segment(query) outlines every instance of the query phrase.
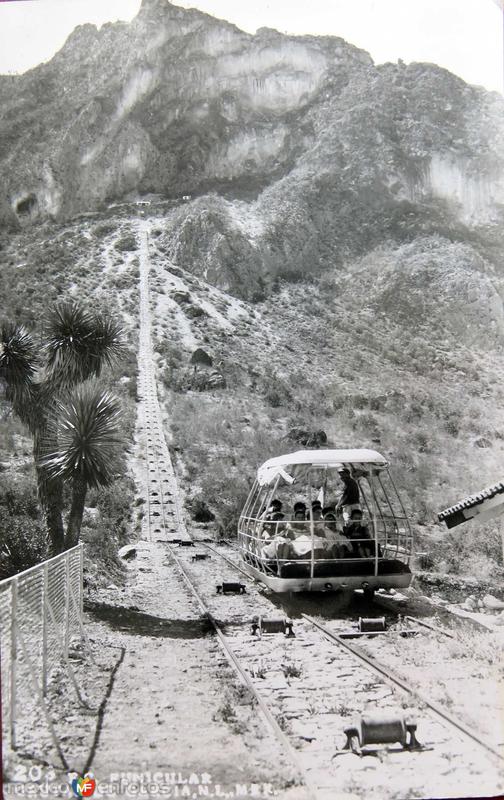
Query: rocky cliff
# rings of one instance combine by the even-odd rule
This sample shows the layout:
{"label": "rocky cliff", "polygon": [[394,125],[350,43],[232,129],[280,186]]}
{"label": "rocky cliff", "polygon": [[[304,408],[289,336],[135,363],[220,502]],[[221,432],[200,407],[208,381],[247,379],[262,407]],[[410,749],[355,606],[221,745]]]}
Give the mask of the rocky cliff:
{"label": "rocky cliff", "polygon": [[120,23],[104,25],[99,32],[92,24],[78,27],[60,52],[49,62],[20,77],[5,77],[0,80],[0,96],[4,112],[1,127],[1,164],[8,178],[5,188],[8,204],[18,217],[69,216],[130,192],[161,192],[176,196],[228,184],[241,184],[245,190],[264,185],[287,172],[314,139],[313,127],[303,121],[311,105],[319,103],[330,82],[346,85],[350,73],[371,66],[370,56],[338,39],[284,37],[265,28],[253,37],[226,23],[196,11],[177,8],[165,0],[144,0],[140,13],[130,25]]}
{"label": "rocky cliff", "polygon": [[[0,216],[11,224],[48,216],[67,218],[130,194],[160,193],[174,197],[214,192],[255,202],[250,219],[261,217],[269,262],[279,263],[292,258],[317,263],[367,250],[376,240],[459,224],[492,224],[498,219],[504,196],[504,102],[496,95],[471,87],[434,65],[375,65],[366,53],[335,37],[289,37],[265,28],[252,35],[202,13],[173,6],[166,0],[144,0],[140,13],[130,24],[85,25],[76,29],[59,53],[49,62],[21,76],[0,77],[0,162],[3,178]],[[345,226],[345,237],[326,236],[327,229]],[[236,230],[253,239],[258,230]],[[324,241],[319,247],[314,241],[322,230]],[[292,253],[283,240],[294,238]]]}

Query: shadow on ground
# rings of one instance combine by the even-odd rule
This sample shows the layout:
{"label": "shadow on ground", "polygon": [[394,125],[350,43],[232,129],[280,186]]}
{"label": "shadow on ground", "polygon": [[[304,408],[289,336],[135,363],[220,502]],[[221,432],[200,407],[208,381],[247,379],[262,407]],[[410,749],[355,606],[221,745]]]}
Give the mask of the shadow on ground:
{"label": "shadow on ground", "polygon": [[98,603],[86,604],[86,611],[95,619],[106,623],[111,630],[120,631],[134,635],[141,635],[153,637],[177,639],[193,639],[202,638],[213,634],[214,630],[209,620],[205,618],[186,620],[171,620],[150,615],[133,608],[127,608]]}

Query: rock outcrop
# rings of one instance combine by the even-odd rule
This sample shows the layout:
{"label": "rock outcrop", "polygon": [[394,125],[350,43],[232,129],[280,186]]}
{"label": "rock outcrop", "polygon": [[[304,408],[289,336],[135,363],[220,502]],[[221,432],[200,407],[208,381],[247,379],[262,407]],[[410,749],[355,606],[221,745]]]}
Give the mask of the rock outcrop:
{"label": "rock outcrop", "polygon": [[[177,218],[177,234],[170,243],[179,261],[189,263],[197,247],[209,254],[205,270],[221,270],[216,280],[232,288],[236,273],[266,265],[266,274],[306,273],[364,252],[387,238],[409,239],[414,235],[499,222],[504,196],[504,102],[496,95],[471,86],[434,65],[374,65],[368,54],[336,37],[287,36],[265,28],[252,35],[202,13],[173,6],[166,0],[145,0],[137,17],[130,23],[78,26],[57,56],[22,76],[0,76],[0,100],[4,112],[0,126],[0,164],[4,180],[0,200],[0,223],[23,224],[49,216],[65,219],[119,198],[148,193],[174,197],[216,192],[234,200],[190,203]],[[251,293],[262,291],[256,282]]]}

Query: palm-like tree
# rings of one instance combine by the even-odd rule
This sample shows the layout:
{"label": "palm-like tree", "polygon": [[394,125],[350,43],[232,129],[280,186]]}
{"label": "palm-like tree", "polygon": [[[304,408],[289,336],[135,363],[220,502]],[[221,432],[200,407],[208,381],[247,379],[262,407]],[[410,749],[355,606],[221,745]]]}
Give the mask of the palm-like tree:
{"label": "palm-like tree", "polygon": [[52,480],[62,480],[72,484],[72,502],[68,521],[66,537],[66,547],[72,547],[78,543],[86,496],[88,487],[100,487],[110,483],[116,471],[121,447],[124,443],[119,427],[120,409],[117,399],[93,384],[84,384],[75,388],[65,401],[58,401],[56,411],[54,415],[50,441],[57,441],[58,448],[42,457],[41,464]]}
{"label": "palm-like tree", "polygon": [[0,377],[6,385],[6,396],[12,403],[14,412],[28,427],[33,435],[39,497],[44,511],[53,554],[61,552],[65,546],[62,512],[63,504],[63,480],[61,476],[49,471],[43,458],[49,451],[56,452],[58,448],[54,418],[59,401],[64,401],[75,386],[91,377],[98,377],[104,365],[109,365],[123,353],[122,334],[120,326],[109,317],[86,310],[78,302],[61,303],[50,311],[44,326],[45,343],[39,345],[23,326],[7,322],[0,330]]}

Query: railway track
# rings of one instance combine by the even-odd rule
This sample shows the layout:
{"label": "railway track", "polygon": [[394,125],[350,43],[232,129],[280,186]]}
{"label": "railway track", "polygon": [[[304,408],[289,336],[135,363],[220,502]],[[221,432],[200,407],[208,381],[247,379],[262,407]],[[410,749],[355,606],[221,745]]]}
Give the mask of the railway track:
{"label": "railway track", "polygon": [[[149,299],[148,258],[141,259],[139,393],[142,399],[140,411],[145,435],[147,511],[143,521],[144,537],[161,544],[179,571],[187,591],[210,622],[227,660],[253,697],[264,720],[290,758],[300,780],[311,797],[334,800],[335,793],[358,797],[372,793],[375,798],[410,797],[457,795],[456,774],[464,776],[458,792],[470,795],[496,794],[502,785],[502,757],[496,746],[474,733],[465,724],[434,704],[405,679],[340,637],[348,621],[334,619],[327,625],[303,612],[295,622],[292,638],[280,633],[258,636],[252,629],[253,618],[280,616],[259,583],[232,557],[237,554],[227,545],[214,545],[189,535],[182,516],[176,479],[163,432],[153,364]],[[353,718],[371,709],[416,718],[423,750],[376,749],[374,757],[360,758],[349,751],[341,753],[345,740],[344,730]],[[227,594],[216,589],[226,583],[242,583],[243,593]],[[147,248],[147,232],[142,229],[142,247]]]}

